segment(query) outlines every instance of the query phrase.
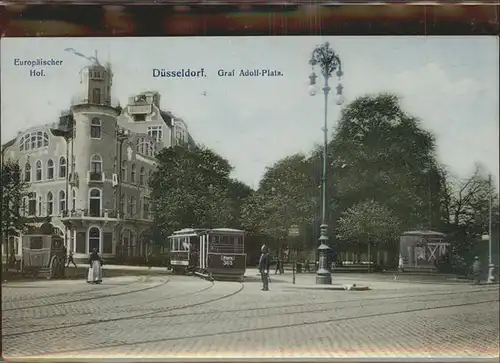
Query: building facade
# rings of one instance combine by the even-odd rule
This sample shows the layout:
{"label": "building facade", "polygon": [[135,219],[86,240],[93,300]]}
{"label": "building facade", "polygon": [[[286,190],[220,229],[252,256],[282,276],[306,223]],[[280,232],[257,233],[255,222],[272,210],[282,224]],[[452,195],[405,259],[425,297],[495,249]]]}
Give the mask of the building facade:
{"label": "building facade", "polygon": [[[19,133],[17,137],[2,147],[3,158],[18,160],[23,172],[23,178],[28,186],[28,196],[24,202],[23,211],[31,220],[32,224],[39,225],[49,217],[59,233],[63,237],[68,250],[73,252],[76,259],[85,259],[94,247],[106,259],[120,258],[125,260],[146,255],[150,244],[152,221],[148,182],[155,167],[155,155],[160,149],[181,143],[194,145],[185,123],[170,112],[160,109],[160,95],[156,92],[144,92],[130,98],[127,105],[122,108],[112,101],[112,71],[110,65],[104,66],[96,63],[85,68],[81,76],[83,88],[78,96],[74,97],[69,110],[62,112],[58,123],[31,128]],[[22,250],[21,237],[9,236],[9,249],[20,255]]]}

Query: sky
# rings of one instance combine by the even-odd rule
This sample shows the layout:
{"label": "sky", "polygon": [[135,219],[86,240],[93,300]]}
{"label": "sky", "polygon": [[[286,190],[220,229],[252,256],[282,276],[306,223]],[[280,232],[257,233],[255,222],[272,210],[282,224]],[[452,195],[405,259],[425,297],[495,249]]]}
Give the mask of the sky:
{"label": "sky", "polygon": [[[234,167],[233,176],[256,188],[266,168],[281,158],[299,152],[307,153],[323,140],[322,126],[323,122],[324,98],[321,93],[313,97],[308,94],[310,67],[308,62],[315,46],[328,40],[343,62],[345,105],[363,95],[390,92],[401,96],[403,109],[421,120],[422,127],[433,132],[437,139],[437,159],[459,178],[470,176],[477,161],[493,176],[498,186],[499,166],[499,59],[498,38],[489,37],[299,37],[85,38],[2,38],[1,43],[1,113],[1,137],[2,143],[16,136],[17,132],[32,126],[56,122],[61,111],[69,108],[71,97],[81,91],[79,71],[89,62],[63,50],[70,47],[91,57],[97,52],[100,63],[111,62],[114,74],[113,95],[124,106],[129,96],[151,89],[161,93],[161,109],[172,111],[187,123],[189,131],[197,142],[213,149],[229,160]],[[153,68],[178,69],[205,69],[206,77],[191,79],[153,78]],[[39,58],[61,60],[61,66],[43,67],[46,75],[42,77],[30,77],[30,69],[40,69],[13,65],[16,58],[27,60]],[[281,71],[283,75],[276,77],[218,77],[218,70],[268,69]],[[329,129],[333,132],[343,106],[337,106],[333,95],[329,99]]]}

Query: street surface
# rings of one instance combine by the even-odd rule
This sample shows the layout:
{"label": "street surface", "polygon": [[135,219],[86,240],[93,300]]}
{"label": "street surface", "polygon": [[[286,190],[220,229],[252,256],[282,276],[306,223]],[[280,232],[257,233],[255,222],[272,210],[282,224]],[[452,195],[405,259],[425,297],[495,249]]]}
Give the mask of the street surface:
{"label": "street surface", "polygon": [[[102,285],[90,285],[82,281],[56,281],[12,282],[2,286],[3,332],[3,354],[8,358],[35,356],[67,357],[72,356],[94,357],[99,356],[199,358],[208,356],[223,357],[418,357],[443,356],[450,357],[498,357],[499,325],[499,285],[472,286],[466,283],[422,283],[358,276],[333,276],[333,284],[352,283],[371,286],[372,290],[362,292],[297,289],[291,283],[291,274],[271,276],[270,292],[262,292],[260,282],[255,270],[249,270],[245,282],[211,282],[188,276],[125,276],[105,279]],[[297,286],[314,285],[314,275],[297,275]]]}

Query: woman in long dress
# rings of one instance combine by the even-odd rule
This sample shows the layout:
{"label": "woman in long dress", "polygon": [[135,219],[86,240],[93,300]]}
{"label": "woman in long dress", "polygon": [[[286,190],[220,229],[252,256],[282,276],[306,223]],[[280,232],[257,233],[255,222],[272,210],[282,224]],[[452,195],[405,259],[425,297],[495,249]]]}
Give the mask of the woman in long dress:
{"label": "woman in long dress", "polygon": [[94,283],[98,284],[102,282],[102,261],[99,255],[96,250],[97,249],[93,249],[89,259],[89,270],[87,279],[87,283]]}

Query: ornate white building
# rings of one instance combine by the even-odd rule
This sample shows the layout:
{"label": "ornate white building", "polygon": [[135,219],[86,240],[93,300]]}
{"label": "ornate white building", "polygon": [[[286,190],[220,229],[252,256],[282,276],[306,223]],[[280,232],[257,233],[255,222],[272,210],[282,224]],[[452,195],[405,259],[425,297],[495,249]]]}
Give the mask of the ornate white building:
{"label": "ornate white building", "polygon": [[[86,258],[91,249],[96,248],[104,258],[122,257],[127,258],[145,256],[150,240],[151,219],[148,180],[155,167],[155,155],[160,149],[180,143],[194,144],[185,123],[170,112],[160,109],[160,95],[156,92],[144,92],[130,98],[123,110],[112,98],[112,71],[110,65],[104,66],[96,62],[84,69],[81,75],[83,88],[78,96],[72,99],[70,110],[62,112],[58,123],[34,127],[19,133],[17,137],[2,146],[2,156],[6,159],[18,160],[23,171],[23,178],[29,186],[29,195],[24,202],[24,211],[34,225],[39,225],[48,217],[64,239],[69,251],[73,251],[76,258]],[[19,236],[9,236],[9,249],[20,255],[22,248]]]}

